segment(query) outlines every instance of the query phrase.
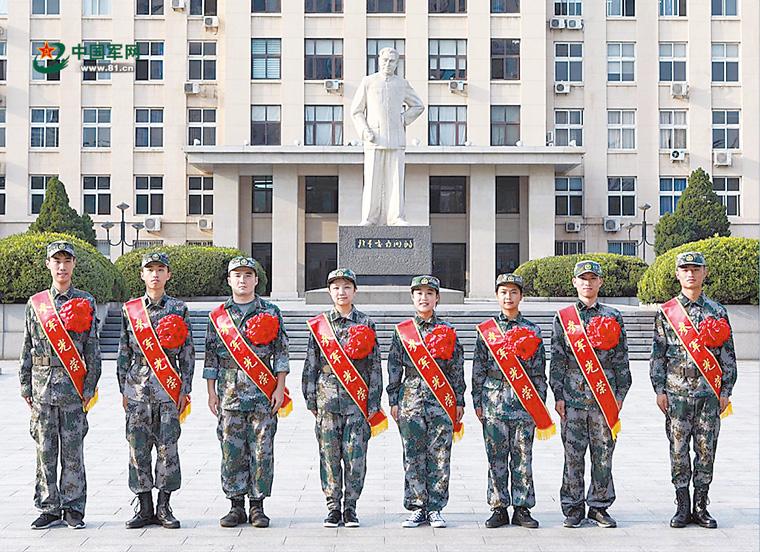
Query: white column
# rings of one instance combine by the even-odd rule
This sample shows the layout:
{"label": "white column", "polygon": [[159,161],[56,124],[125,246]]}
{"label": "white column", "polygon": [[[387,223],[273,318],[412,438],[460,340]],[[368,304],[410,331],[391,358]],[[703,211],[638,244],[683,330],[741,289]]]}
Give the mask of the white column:
{"label": "white column", "polygon": [[528,245],[529,259],[534,259],[554,255],[555,229],[554,169],[552,165],[532,167],[529,177],[528,192],[528,216],[529,226]]}
{"label": "white column", "polygon": [[469,249],[468,256],[469,298],[489,298],[493,296],[493,285],[496,266],[495,244],[496,228],[496,212],[495,171],[493,165],[472,165],[470,177],[469,235]]}
{"label": "white column", "polygon": [[299,253],[301,230],[302,225],[298,205],[299,186],[297,166],[276,166],[273,171],[272,218],[272,298],[281,299],[292,299],[298,297],[299,268]]}
{"label": "white column", "polygon": [[218,246],[239,248],[241,245],[239,228],[240,224],[240,182],[239,167],[235,165],[228,166],[216,166],[214,173],[214,207],[215,211],[214,220],[213,245]]}
{"label": "white column", "polygon": [[520,74],[521,118],[520,139],[525,146],[544,146],[548,128],[545,119],[547,111],[547,87],[551,87],[551,83],[547,83],[547,60],[552,60],[552,53],[549,49],[547,41],[547,2],[532,1],[521,3],[521,17]]}

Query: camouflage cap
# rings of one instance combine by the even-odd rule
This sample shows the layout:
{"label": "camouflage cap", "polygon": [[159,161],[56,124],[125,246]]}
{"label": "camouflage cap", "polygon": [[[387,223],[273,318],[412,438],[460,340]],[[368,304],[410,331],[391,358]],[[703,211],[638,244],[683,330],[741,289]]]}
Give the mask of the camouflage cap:
{"label": "camouflage cap", "polygon": [[256,267],[257,263],[254,259],[250,257],[236,256],[230,260],[228,264],[227,273],[239,268],[249,268],[256,271]]}
{"label": "camouflage cap", "polygon": [[168,255],[163,252],[156,252],[152,253],[146,254],[142,256],[141,266],[143,268],[152,263],[159,263],[164,265],[168,268],[170,267]]}
{"label": "camouflage cap", "polygon": [[328,273],[327,282],[328,287],[334,280],[341,279],[345,279],[352,282],[355,286],[357,282],[356,279],[356,275],[351,269],[343,268],[339,268]]}
{"label": "camouflage cap", "polygon": [[582,260],[575,265],[573,273],[573,277],[578,277],[586,273],[590,272],[602,278],[603,274],[601,265],[597,262],[590,260]]}
{"label": "camouflage cap", "polygon": [[437,291],[441,290],[440,289],[440,283],[439,279],[433,276],[425,275],[421,275],[413,278],[411,282],[411,290],[413,290],[423,286],[427,286]]}
{"label": "camouflage cap", "polygon": [[71,243],[64,241],[56,241],[49,244],[46,249],[46,258],[52,257],[58,253],[64,253],[69,255],[73,257],[76,257],[75,251],[73,246]]}
{"label": "camouflage cap", "polygon": [[678,254],[676,260],[676,268],[681,267],[687,265],[706,266],[706,262],[704,256],[701,252],[683,252],[685,253]]}
{"label": "camouflage cap", "polygon": [[502,285],[509,284],[513,284],[519,287],[521,291],[523,290],[524,282],[522,277],[518,275],[511,273],[506,274],[501,274],[497,277],[495,286],[496,290]]}

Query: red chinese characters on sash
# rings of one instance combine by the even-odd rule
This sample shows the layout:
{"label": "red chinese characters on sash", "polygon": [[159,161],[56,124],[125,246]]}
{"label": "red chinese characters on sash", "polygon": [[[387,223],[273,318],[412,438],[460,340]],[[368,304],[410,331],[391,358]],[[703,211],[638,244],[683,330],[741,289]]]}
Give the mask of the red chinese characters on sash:
{"label": "red chinese characters on sash", "polygon": [[613,437],[615,440],[621,428],[621,423],[619,417],[619,409],[601,364],[592,346],[575,304],[559,310],[559,317],[574,356],[579,365],[596,401],[600,408]]}

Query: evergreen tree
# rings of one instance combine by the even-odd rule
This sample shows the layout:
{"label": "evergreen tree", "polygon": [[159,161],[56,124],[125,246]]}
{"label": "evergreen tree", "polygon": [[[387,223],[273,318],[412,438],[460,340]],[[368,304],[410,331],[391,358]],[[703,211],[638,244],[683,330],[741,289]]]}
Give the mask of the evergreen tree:
{"label": "evergreen tree", "polygon": [[80,217],[76,210],[69,206],[69,199],[64,185],[57,177],[53,177],[47,182],[45,196],[36,220],[31,224],[28,231],[32,233],[47,232],[59,232],[69,234],[84,240],[91,244],[96,245],[95,233],[92,219],[86,214]]}

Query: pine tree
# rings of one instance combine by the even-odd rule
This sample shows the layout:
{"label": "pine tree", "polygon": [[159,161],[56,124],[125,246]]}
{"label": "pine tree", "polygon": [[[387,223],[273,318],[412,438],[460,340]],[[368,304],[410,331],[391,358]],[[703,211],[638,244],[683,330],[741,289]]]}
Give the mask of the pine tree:
{"label": "pine tree", "polygon": [[86,214],[80,217],[76,210],[69,206],[69,199],[64,185],[56,176],[47,181],[45,196],[36,220],[31,224],[28,231],[32,233],[45,232],[59,232],[69,234],[84,240],[91,244],[96,246],[96,237],[92,219]]}

